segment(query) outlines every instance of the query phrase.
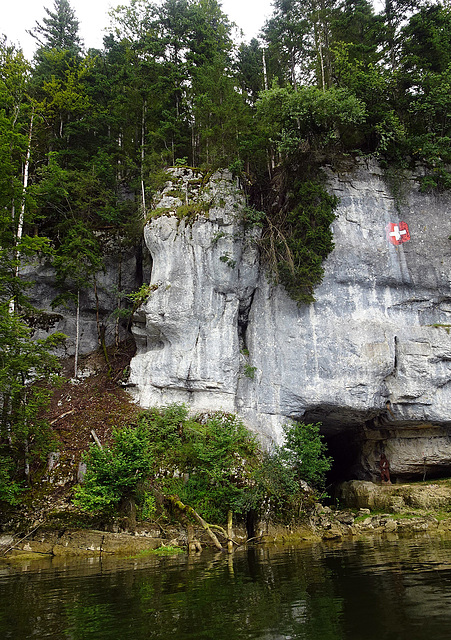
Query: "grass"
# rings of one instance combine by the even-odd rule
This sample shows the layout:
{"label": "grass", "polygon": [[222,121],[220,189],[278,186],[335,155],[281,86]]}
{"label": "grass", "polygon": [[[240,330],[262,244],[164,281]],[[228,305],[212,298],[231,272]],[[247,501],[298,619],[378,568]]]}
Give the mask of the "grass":
{"label": "grass", "polygon": [[451,325],[451,324],[435,323],[431,325],[429,325],[435,328],[444,328],[448,334],[450,333]]}
{"label": "grass", "polygon": [[133,559],[137,559],[152,556],[168,556],[177,555],[185,553],[185,550],[179,547],[172,546],[168,545],[168,546],[162,545],[164,546],[159,547],[156,549],[145,549],[139,552],[134,556],[132,556]]}

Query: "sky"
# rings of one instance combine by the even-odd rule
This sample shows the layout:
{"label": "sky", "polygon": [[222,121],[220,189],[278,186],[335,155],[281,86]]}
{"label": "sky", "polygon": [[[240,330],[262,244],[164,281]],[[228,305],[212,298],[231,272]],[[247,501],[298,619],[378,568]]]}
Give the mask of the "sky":
{"label": "sky", "polygon": [[[5,0],[5,5],[2,9],[0,20],[0,34],[4,33],[7,37],[8,41],[21,46],[26,57],[31,59],[37,42],[25,32],[34,27],[37,19],[40,23],[45,15],[44,6],[53,11],[53,0]],[[121,4],[127,5],[129,0],[69,0],[80,23],[80,33],[86,48],[102,48],[104,32],[101,30],[109,24],[108,10]],[[245,40],[249,41],[252,37],[256,36],[266,20],[270,15],[272,0],[222,0],[222,8],[224,13],[243,30]]]}

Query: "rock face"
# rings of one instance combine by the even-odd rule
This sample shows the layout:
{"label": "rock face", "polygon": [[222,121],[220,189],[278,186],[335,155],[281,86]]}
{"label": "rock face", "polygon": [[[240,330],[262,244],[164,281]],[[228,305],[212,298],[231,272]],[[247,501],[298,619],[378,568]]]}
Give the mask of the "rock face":
{"label": "rock face", "polygon": [[398,512],[410,509],[423,509],[448,510],[451,499],[451,487],[441,484],[422,484],[388,485],[378,486],[371,482],[361,481],[351,481],[340,484],[338,497],[341,504],[345,504],[350,507],[393,512]]}
{"label": "rock face", "polygon": [[[132,363],[131,384],[136,384],[137,399],[142,406],[155,406],[184,401],[200,411],[222,409],[232,412],[236,410],[237,390],[243,346],[241,327],[246,324],[259,274],[258,251],[253,237],[256,231],[246,231],[241,221],[244,197],[232,183],[230,174],[215,174],[204,188],[200,179],[189,169],[173,170],[174,181],[169,181],[157,209],[169,213],[153,220],[145,229],[145,239],[153,260],[151,285],[154,289],[148,301],[137,313],[134,331],[138,352]],[[183,198],[167,195],[175,192],[174,185],[186,195],[193,208],[200,205],[208,206],[208,215],[197,216],[193,223],[175,216],[177,208],[183,207]]]}
{"label": "rock face", "polygon": [[[135,330],[140,349],[132,364],[131,382],[137,399],[144,407],[183,400],[201,412],[220,408],[236,412],[266,440],[281,441],[283,423],[290,419],[321,421],[342,474],[363,479],[377,478],[380,454],[386,452],[393,478],[407,478],[451,469],[451,247],[448,214],[450,195],[421,194],[412,175],[401,181],[403,196],[395,200],[376,165],[362,163],[343,175],[329,172],[329,189],[341,199],[333,229],[336,248],[325,262],[325,280],[315,291],[316,303],[297,307],[281,286],[271,286],[259,264],[255,237],[242,224],[243,198],[226,173],[212,175],[206,187],[193,194],[189,191],[199,178],[186,169],[175,169],[158,205],[159,216],[146,226],[145,238],[153,260],[151,283],[157,288],[141,310]],[[183,203],[182,192],[187,202],[208,202],[209,212],[197,216],[191,225],[175,216]],[[411,240],[395,246],[387,240],[386,225],[402,221],[408,224]],[[175,186],[181,193],[173,197]]]}
{"label": "rock face", "polygon": [[[137,289],[142,283],[143,275],[148,280],[150,273],[150,267],[143,258],[141,247],[132,247],[114,232],[100,232],[99,240],[103,249],[104,269],[96,275],[97,301],[93,284],[82,289],[80,296],[80,354],[88,354],[99,347],[97,323],[97,312],[100,323],[104,325],[106,331],[105,336],[108,345],[115,341],[116,322],[112,315],[115,309],[126,306],[125,295]],[[52,309],[52,303],[61,292],[55,284],[56,273],[50,262],[43,261],[30,263],[21,267],[21,276],[33,285],[27,293],[33,305],[46,311],[39,318],[35,330],[35,338],[42,338],[57,330],[68,336],[65,346],[65,355],[74,354],[76,330],[76,313],[75,304],[71,302]],[[120,326],[121,338],[126,334]]]}

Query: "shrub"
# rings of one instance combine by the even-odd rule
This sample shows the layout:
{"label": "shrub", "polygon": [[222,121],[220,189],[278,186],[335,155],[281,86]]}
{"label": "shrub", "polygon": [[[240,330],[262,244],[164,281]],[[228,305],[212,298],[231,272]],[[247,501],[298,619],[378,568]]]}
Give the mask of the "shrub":
{"label": "shrub", "polygon": [[149,448],[146,430],[141,424],[136,427],[129,426],[114,431],[114,443],[109,447],[100,448],[93,444],[84,458],[87,465],[87,470],[84,480],[84,484],[76,488],[74,503],[84,510],[94,512],[112,513],[126,497],[135,497],[139,484],[143,482],[148,475],[152,466],[152,456]]}
{"label": "shrub", "polygon": [[229,509],[240,515],[252,511],[279,519],[290,518],[295,511],[297,515],[305,503],[305,493],[301,479],[321,490],[330,462],[319,434],[319,425],[294,424],[286,427],[286,443],[272,454],[262,453],[255,438],[236,415],[217,411],[190,419],[186,405],[173,404],[162,409],[152,409],[141,413],[136,425],[115,430],[113,444],[103,449],[93,446],[86,455],[87,469],[84,485],[76,489],[75,504],[87,511],[112,515],[126,499],[133,501],[141,507],[140,514],[143,519],[158,516],[157,494],[177,496],[181,501],[194,509],[210,522],[225,523]]}
{"label": "shrub", "polygon": [[250,461],[256,454],[258,449],[255,439],[236,416],[220,412],[201,416],[196,420],[190,419],[186,406],[174,404],[162,409],[153,409],[143,412],[139,418],[137,426],[128,426],[115,431],[112,445],[103,449],[92,446],[85,457],[87,468],[84,484],[76,489],[75,504],[87,511],[109,514],[114,512],[125,498],[131,498],[142,507],[142,517],[152,517],[156,512],[156,504],[152,497],[152,486],[164,494],[175,494],[206,517],[215,520],[224,521],[237,496],[245,490],[251,468]]}
{"label": "shrub", "polygon": [[311,424],[305,424],[300,421],[284,426],[285,441],[284,445],[278,449],[278,454],[284,463],[292,467],[294,473],[294,477],[297,482],[305,481],[314,488],[321,491],[324,489],[327,472],[330,470],[333,458],[326,456],[327,448],[320,433],[321,423]]}

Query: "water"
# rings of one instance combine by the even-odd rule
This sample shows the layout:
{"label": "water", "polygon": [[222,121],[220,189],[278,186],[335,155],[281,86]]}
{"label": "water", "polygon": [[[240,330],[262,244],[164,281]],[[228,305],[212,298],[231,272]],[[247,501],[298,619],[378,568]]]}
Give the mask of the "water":
{"label": "water", "polygon": [[0,566],[0,639],[37,638],[84,640],[99,639],[120,640],[239,640],[253,639],[266,640],[438,640],[451,638],[451,540],[422,538],[412,540],[386,540],[352,541],[296,547],[257,547],[237,551],[232,557],[207,552],[194,559],[185,556],[138,559],[107,558],[68,562],[58,559]]}

